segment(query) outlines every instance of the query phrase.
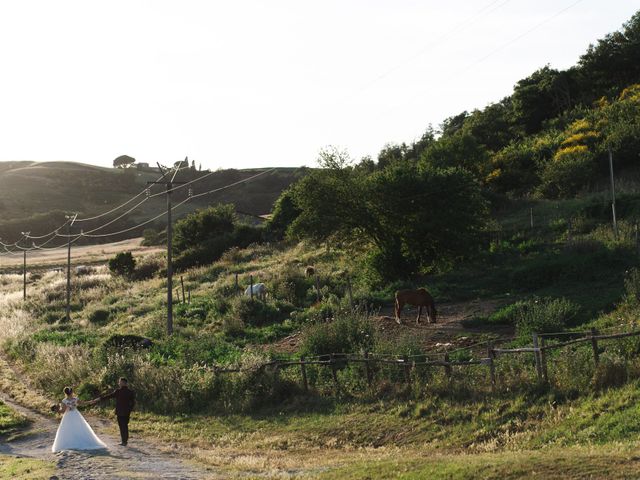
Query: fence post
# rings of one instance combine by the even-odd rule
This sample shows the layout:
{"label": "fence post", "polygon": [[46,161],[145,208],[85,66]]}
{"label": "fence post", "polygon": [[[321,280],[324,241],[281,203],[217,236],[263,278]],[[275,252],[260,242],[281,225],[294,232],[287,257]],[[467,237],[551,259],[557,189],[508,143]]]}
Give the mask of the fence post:
{"label": "fence post", "polygon": [[235,273],[235,294],[238,295],[240,294],[240,291],[238,279],[238,273]]}
{"label": "fence post", "polygon": [[546,350],[544,350],[545,343],[545,339],[544,337],[540,337],[540,349],[541,347],[540,354],[541,365],[542,367],[543,381],[548,384],[548,378],[547,361]]}
{"label": "fence post", "polygon": [[409,362],[409,359],[407,355],[403,355],[403,365],[405,380],[408,386],[410,387],[411,383],[410,372],[411,374],[411,366]]}
{"label": "fence post", "polygon": [[365,366],[367,382],[369,387],[371,387],[372,381],[372,374],[370,366],[369,353],[367,350],[364,354]]}
{"label": "fence post", "polygon": [[305,361],[305,357],[301,355],[300,361],[301,359],[301,371],[303,383],[303,385],[305,392],[308,392],[308,383],[306,369]]}
{"label": "fence post", "polygon": [[533,208],[530,208],[530,228],[532,229],[534,228],[533,213]]}
{"label": "fence post", "polygon": [[350,307],[352,310],[353,308],[353,300],[352,289],[349,275],[346,276],[347,288],[347,292],[349,297]]}
{"label": "fence post", "polygon": [[337,375],[337,371],[335,365],[335,360],[334,355],[332,352],[330,355],[330,365],[332,373],[333,381],[335,386],[336,392],[336,394],[338,394],[340,390],[340,388]]}
{"label": "fence post", "polygon": [[596,337],[598,333],[596,329],[592,327],[591,330],[591,340],[594,357],[595,366],[597,367],[599,363],[599,356],[598,345]]}
{"label": "fence post", "polygon": [[250,299],[252,303],[253,301],[253,277],[254,276],[250,275]]}
{"label": "fence post", "polygon": [[452,368],[450,364],[449,363],[449,357],[448,352],[445,352],[444,357],[445,366],[444,364],[445,372],[445,373],[449,381],[450,379],[451,381],[452,372]]}
{"label": "fence post", "polygon": [[182,302],[183,304],[186,303],[185,289],[184,284],[183,276],[181,276],[180,279],[181,283],[182,295]]}
{"label": "fence post", "polygon": [[490,343],[487,350],[488,362],[492,391],[495,390],[496,385],[495,364],[494,362],[495,358],[495,353],[493,350],[493,343]]}
{"label": "fence post", "polygon": [[541,383],[543,378],[542,371],[542,367],[540,357],[540,352],[539,347],[538,336],[537,332],[532,334],[534,353],[535,363],[538,380]]}
{"label": "fence post", "polygon": [[189,285],[187,290],[188,292],[188,304],[192,303],[191,302],[191,294],[190,287]]}

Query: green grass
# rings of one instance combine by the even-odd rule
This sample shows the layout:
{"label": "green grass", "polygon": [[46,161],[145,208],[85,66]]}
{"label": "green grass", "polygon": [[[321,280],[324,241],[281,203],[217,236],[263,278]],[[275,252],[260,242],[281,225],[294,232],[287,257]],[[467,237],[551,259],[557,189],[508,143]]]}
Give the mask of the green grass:
{"label": "green grass", "polygon": [[574,447],[570,448],[476,454],[435,454],[428,452],[408,454],[386,455],[393,458],[377,459],[378,455],[373,451],[370,456],[374,459],[366,459],[351,463],[347,466],[331,470],[316,477],[324,480],[337,479],[346,480],[389,479],[415,480],[422,479],[481,479],[492,480],[518,479],[529,477],[545,479],[620,479],[635,478],[640,468],[640,458],[635,453],[638,447],[613,447],[603,448]]}
{"label": "green grass", "polygon": [[0,401],[0,436],[8,434],[14,432],[15,430],[24,426],[28,423],[27,419],[20,415],[16,413],[5,404]]}
{"label": "green grass", "polygon": [[0,478],[6,479],[23,480],[48,480],[55,474],[55,466],[54,462],[40,460],[28,458],[17,458],[12,456],[0,455]]}

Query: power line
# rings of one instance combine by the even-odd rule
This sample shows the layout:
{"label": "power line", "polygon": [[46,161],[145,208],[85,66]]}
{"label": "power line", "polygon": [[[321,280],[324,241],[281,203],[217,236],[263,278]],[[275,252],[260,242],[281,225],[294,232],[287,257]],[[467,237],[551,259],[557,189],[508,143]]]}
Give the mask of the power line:
{"label": "power line", "polygon": [[[345,100],[352,98],[365,91],[378,82],[382,80],[401,68],[406,64],[422,56],[440,44],[446,39],[455,33],[476,22],[473,22],[484,13],[488,15],[510,2],[512,0],[494,0],[483,7],[470,17],[456,25],[452,28],[437,38],[431,43],[404,61],[395,65],[366,84],[362,86],[355,92],[348,96]],[[485,11],[497,3],[498,5],[488,11]]]}

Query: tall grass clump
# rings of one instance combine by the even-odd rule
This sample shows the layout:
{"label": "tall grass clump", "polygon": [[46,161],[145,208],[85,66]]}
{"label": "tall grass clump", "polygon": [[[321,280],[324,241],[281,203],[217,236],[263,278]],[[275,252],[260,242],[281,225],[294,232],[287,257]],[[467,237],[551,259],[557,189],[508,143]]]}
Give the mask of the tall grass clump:
{"label": "tall grass clump", "polygon": [[300,351],[306,355],[326,355],[332,353],[354,353],[371,350],[375,342],[375,332],[371,323],[365,314],[358,312],[341,311],[336,314],[332,322],[318,322],[307,326],[303,334],[303,343]]}
{"label": "tall grass clump", "polygon": [[515,319],[516,330],[517,336],[521,339],[529,338],[532,333],[549,333],[562,332],[577,316],[580,312],[580,307],[576,304],[565,298],[558,298],[542,297],[523,302],[513,312]]}

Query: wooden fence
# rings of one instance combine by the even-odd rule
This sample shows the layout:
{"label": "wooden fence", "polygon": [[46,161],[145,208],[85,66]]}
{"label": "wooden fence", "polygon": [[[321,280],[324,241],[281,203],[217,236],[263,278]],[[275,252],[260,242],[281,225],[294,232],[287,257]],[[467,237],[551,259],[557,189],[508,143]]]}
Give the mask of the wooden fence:
{"label": "wooden fence", "polygon": [[[295,367],[299,368],[304,390],[309,391],[307,366],[322,366],[330,369],[336,393],[341,390],[337,373],[339,369],[349,364],[363,364],[367,382],[370,387],[374,381],[373,370],[375,365],[393,365],[398,367],[407,385],[411,384],[411,371],[418,368],[440,367],[444,369],[445,374],[450,380],[453,367],[466,367],[482,365],[487,367],[492,389],[497,386],[496,371],[496,359],[500,356],[509,355],[532,354],[538,381],[542,383],[548,382],[547,363],[547,351],[554,350],[581,343],[591,343],[594,361],[597,366],[600,359],[599,342],[640,336],[640,330],[609,334],[599,334],[595,328],[588,332],[564,332],[564,334],[581,334],[585,336],[547,345],[546,338],[551,335],[557,336],[559,334],[532,334],[532,346],[517,348],[497,348],[489,341],[455,350],[457,352],[476,348],[480,345],[487,344],[485,357],[466,360],[451,360],[448,352],[441,354],[430,354],[407,356],[378,355],[367,352],[359,355],[343,353],[335,353],[307,358],[303,356],[297,360],[274,360],[263,364],[250,371],[270,369],[274,371]],[[213,367],[217,373],[235,373],[249,370]]]}

